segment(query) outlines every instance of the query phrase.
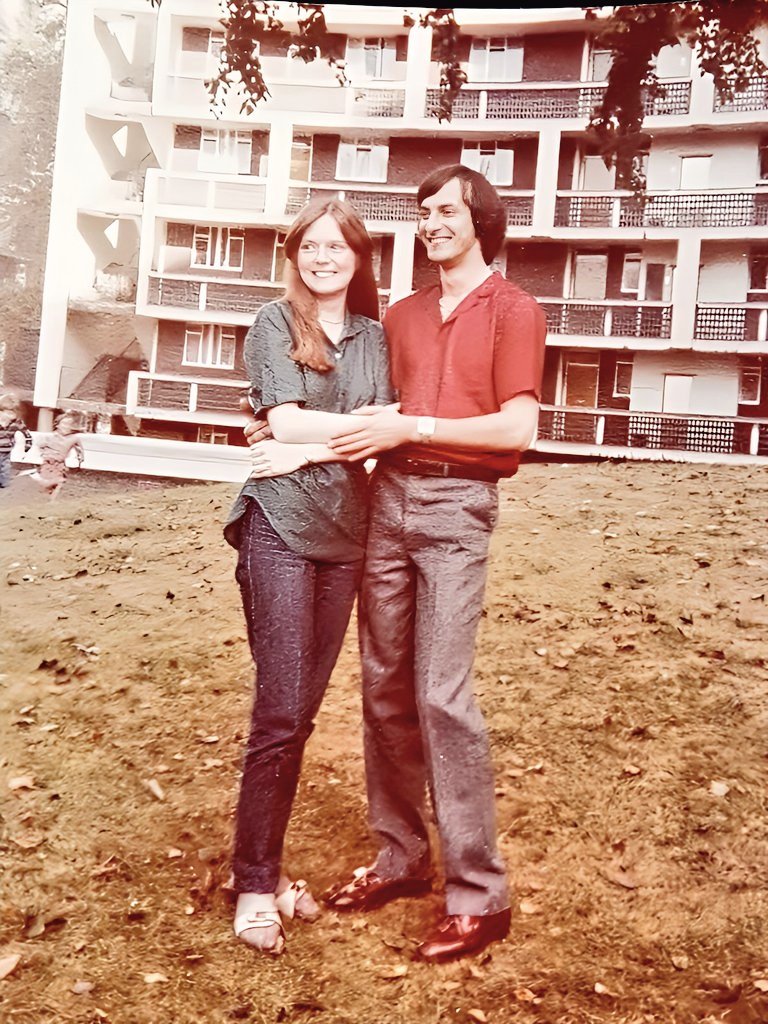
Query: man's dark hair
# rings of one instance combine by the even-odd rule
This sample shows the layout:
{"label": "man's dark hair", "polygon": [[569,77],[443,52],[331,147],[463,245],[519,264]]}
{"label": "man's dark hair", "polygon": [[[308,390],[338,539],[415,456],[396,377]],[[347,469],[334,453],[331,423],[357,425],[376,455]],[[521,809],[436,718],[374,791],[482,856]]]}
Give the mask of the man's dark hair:
{"label": "man's dark hair", "polygon": [[417,200],[420,206],[425,199],[435,194],[452,179],[459,179],[463,198],[470,210],[474,229],[480,243],[482,255],[486,264],[490,264],[500,250],[505,239],[507,224],[507,213],[503,202],[495,189],[483,175],[476,171],[459,164],[443,166],[433,172],[421,183],[417,195]]}

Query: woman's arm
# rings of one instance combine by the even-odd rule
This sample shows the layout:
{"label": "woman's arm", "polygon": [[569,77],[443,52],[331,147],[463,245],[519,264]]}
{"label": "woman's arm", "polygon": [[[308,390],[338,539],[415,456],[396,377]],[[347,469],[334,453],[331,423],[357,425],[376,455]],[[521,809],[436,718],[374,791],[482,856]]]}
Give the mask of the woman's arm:
{"label": "woman's arm", "polygon": [[[360,427],[360,418],[352,414],[333,413],[304,409],[294,403],[286,403],[267,410],[266,417],[270,429],[275,440],[290,444],[312,443],[327,443],[332,437],[351,432]],[[381,409],[398,407],[381,406]]]}

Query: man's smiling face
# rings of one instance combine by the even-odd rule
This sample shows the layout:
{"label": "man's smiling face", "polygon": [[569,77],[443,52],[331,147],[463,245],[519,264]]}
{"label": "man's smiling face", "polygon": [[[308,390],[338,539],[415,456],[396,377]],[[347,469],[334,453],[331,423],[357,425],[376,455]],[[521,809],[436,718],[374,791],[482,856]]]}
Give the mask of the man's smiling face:
{"label": "man's smiling face", "polygon": [[463,197],[461,182],[456,178],[452,178],[435,193],[423,200],[419,210],[418,235],[425,246],[429,260],[449,269],[459,264],[474,247],[481,248],[475,231],[470,210]]}

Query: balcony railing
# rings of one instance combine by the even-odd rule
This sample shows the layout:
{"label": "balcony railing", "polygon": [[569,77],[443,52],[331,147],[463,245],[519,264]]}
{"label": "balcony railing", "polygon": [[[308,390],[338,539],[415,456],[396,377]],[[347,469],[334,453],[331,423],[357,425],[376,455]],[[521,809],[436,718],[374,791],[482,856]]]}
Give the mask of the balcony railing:
{"label": "balcony railing", "polygon": [[691,193],[674,192],[648,193],[643,197],[625,193],[583,195],[575,192],[559,192],[556,199],[554,226],[559,227],[591,228],[663,227],[668,228],[715,228],[768,226],[768,191],[755,191],[722,190]]}
{"label": "balcony railing", "polygon": [[765,341],[768,336],[768,303],[747,303],[733,304],[699,303],[696,308],[696,317],[694,335],[696,339],[724,341]]}
{"label": "balcony railing", "polygon": [[[589,118],[602,100],[606,85],[581,83],[576,85],[561,83],[543,85],[537,83],[530,86],[522,85],[511,88],[487,88],[463,87],[455,98],[451,119],[502,120],[555,118]],[[644,108],[646,115],[685,115],[689,112],[691,84],[688,79],[659,85],[655,95],[645,97]],[[437,117],[439,113],[441,90],[427,89],[425,117]]]}
{"label": "balcony railing", "polygon": [[751,112],[768,110],[768,78],[756,77],[751,78],[747,87],[743,91],[735,93],[730,100],[722,100],[716,91],[714,99],[713,108],[715,112],[729,113],[734,112]]}
{"label": "balcony railing", "polygon": [[[415,221],[417,216],[416,190],[404,191],[373,191],[364,187],[341,187],[337,184],[319,185],[312,183],[311,185],[293,186],[289,188],[285,211],[287,215],[295,215],[311,198],[336,196],[349,202],[365,220]],[[528,226],[532,224],[534,192],[514,194],[500,192],[507,212],[509,226]]]}
{"label": "balcony railing", "polygon": [[402,117],[405,109],[405,91],[401,89],[355,89],[353,105],[351,113],[355,116],[372,117]]}
{"label": "balcony railing", "polygon": [[670,338],[672,307],[663,303],[597,302],[566,300],[557,303],[550,300],[539,300],[546,316],[549,333],[557,335],[603,337]]}
{"label": "balcony railing", "polygon": [[223,412],[237,414],[239,410],[239,396],[248,386],[248,381],[212,381],[199,377],[183,377],[142,372],[131,372],[126,407],[129,414],[137,411],[200,412]]}
{"label": "balcony railing", "polygon": [[551,406],[542,406],[539,419],[538,436],[540,440],[579,445],[702,453],[768,456],[768,419],[742,419],[697,415],[689,415]]}
{"label": "balcony railing", "polygon": [[149,280],[147,303],[153,305],[178,307],[200,311],[220,311],[234,313],[255,313],[265,304],[281,295],[284,287],[279,283],[261,283],[241,281],[237,283],[195,279],[187,277],[151,274]]}

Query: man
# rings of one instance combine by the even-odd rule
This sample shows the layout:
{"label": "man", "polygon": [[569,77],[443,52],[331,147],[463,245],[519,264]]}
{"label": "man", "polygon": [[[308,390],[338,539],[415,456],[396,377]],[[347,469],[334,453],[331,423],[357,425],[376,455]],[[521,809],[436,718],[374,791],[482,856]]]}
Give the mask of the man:
{"label": "man", "polygon": [[[446,917],[417,951],[420,959],[439,963],[478,951],[509,933],[510,915],[507,879],[496,845],[493,773],[483,720],[471,689],[476,630],[482,612],[488,545],[497,515],[497,479],[512,476],[535,433],[545,340],[545,317],[535,300],[489,268],[505,238],[506,212],[501,199],[483,175],[457,164],[434,171],[419,188],[419,237],[440,274],[439,287],[425,288],[393,305],[384,319],[399,405],[358,410],[361,424],[329,442],[336,455],[354,460],[379,457],[372,481],[370,526],[359,612],[363,686],[365,754],[370,825],[380,847],[376,862],[327,894],[326,904],[340,911],[367,910],[402,896],[423,894],[432,888],[425,799],[429,788],[440,840],[446,897]],[[250,440],[264,435],[252,426]]]}

